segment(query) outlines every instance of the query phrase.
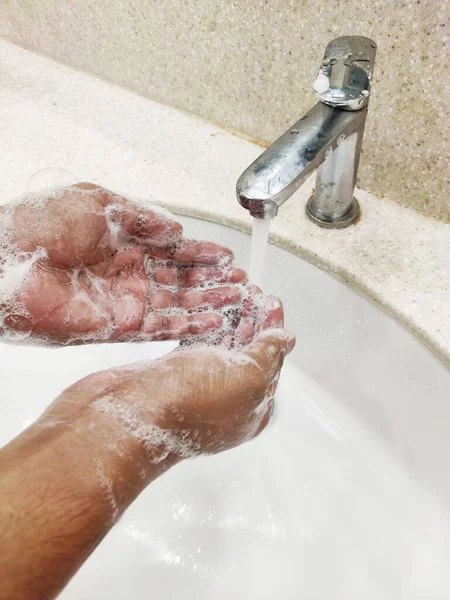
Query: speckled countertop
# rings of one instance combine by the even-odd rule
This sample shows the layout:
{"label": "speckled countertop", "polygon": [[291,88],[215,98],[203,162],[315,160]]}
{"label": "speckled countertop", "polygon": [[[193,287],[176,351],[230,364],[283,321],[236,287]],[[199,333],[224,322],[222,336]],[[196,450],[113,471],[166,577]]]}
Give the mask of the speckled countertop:
{"label": "speckled countertop", "polygon": [[[154,199],[175,212],[206,218],[248,231],[251,221],[235,199],[235,182],[240,173],[261,151],[260,147],[194,117],[174,110],[0,40],[0,203],[23,192],[30,177],[40,169],[53,168],[68,170],[82,180],[90,180],[121,192]],[[438,355],[450,365],[450,225],[429,219],[386,199],[359,190],[356,194],[362,208],[362,217],[357,225],[341,231],[322,230],[308,221],[304,214],[304,206],[312,188],[306,184],[282,209],[272,224],[272,241],[345,280],[371,298],[415,332]]]}

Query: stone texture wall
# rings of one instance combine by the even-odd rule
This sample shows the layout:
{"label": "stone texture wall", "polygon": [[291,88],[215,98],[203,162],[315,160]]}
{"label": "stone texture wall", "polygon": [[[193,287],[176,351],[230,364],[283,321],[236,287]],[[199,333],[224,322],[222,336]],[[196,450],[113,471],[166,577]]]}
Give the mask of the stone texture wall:
{"label": "stone texture wall", "polygon": [[305,0],[128,0],[2,0],[0,7],[0,36],[127,87],[158,101],[178,107],[262,141],[272,141],[315,102],[312,86],[326,43],[337,36],[354,34],[370,36],[379,44],[373,91],[358,185],[437,218],[450,222],[449,166],[449,79],[447,65],[449,37],[447,0],[318,0],[312,3]]}

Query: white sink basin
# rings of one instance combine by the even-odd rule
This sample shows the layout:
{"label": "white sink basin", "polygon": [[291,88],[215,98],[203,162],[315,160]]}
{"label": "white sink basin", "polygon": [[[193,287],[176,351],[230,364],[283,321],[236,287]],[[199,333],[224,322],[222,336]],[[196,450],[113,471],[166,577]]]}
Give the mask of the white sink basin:
{"label": "white sink basin", "polygon": [[[383,312],[336,279],[284,251],[270,247],[265,289],[284,298],[287,326],[297,334],[297,347],[283,373],[274,422],[257,440],[220,456],[184,462],[155,482],[135,502],[60,596],[65,600],[111,600],[179,598],[201,600],[299,600],[382,600],[446,599],[450,598],[450,372],[429,350]],[[54,350],[0,345],[0,443],[6,442],[37,417],[60,390],[91,371],[167,352],[172,344],[151,344],[79,347]],[[218,225],[182,218],[190,235],[219,241],[234,248],[239,264],[247,266],[249,237]]]}

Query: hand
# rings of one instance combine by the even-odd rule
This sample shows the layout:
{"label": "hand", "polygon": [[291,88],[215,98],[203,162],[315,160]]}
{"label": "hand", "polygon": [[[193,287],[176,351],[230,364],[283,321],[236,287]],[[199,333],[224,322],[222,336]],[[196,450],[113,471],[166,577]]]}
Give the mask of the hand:
{"label": "hand", "polygon": [[[282,307],[274,298],[264,303],[260,291],[245,285],[246,273],[233,267],[231,251],[216,244],[183,239],[181,225],[160,209],[140,205],[92,184],[84,183],[54,191],[43,198],[32,194],[16,202],[0,208],[0,237],[3,241],[3,252],[0,244],[0,288],[4,277],[9,296],[0,290],[0,329],[51,342],[72,343],[140,339],[176,339],[197,341],[212,331],[216,333],[215,342],[241,345],[266,326],[282,326]],[[228,314],[223,308],[228,306],[237,309]],[[11,239],[4,239],[8,231]]]}
{"label": "hand", "polygon": [[[199,347],[191,349],[179,349],[158,360],[109,370],[89,376],[70,387],[52,404],[36,424],[47,427],[51,424],[72,426],[81,419],[85,425],[80,431],[94,432],[94,437],[103,428],[97,424],[107,418],[111,442],[129,444],[145,449],[151,466],[168,458],[173,462],[191,456],[216,453],[236,446],[258,434],[268,424],[280,371],[285,357],[292,349],[295,342],[294,337],[282,329],[264,331],[242,351],[231,351],[221,348]],[[136,462],[136,453],[132,453],[132,462]],[[107,445],[109,440],[102,438],[102,444]],[[85,439],[83,443],[89,445],[89,440]]]}
{"label": "hand", "polygon": [[270,330],[263,333],[242,352],[232,352],[217,348],[182,349],[149,364],[139,364],[91,375],[65,391],[36,422],[0,451],[0,484],[4,509],[0,511],[0,571],[8,575],[0,579],[0,597],[31,600],[54,598],[95,548],[119,516],[142,490],[168,468],[186,457],[219,452],[235,446],[253,437],[265,427],[270,418],[274,389],[284,357],[293,347],[294,338],[282,330]]}

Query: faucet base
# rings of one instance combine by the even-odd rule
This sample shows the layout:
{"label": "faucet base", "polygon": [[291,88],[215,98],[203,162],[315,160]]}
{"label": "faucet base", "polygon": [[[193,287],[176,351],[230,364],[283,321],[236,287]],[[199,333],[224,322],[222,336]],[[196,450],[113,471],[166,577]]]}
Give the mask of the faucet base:
{"label": "faucet base", "polygon": [[358,218],[360,214],[360,209],[358,201],[353,197],[350,209],[344,215],[332,217],[321,214],[317,211],[314,200],[314,195],[312,195],[308,201],[306,207],[306,214],[311,221],[322,228],[335,229],[345,228],[353,224]]}

